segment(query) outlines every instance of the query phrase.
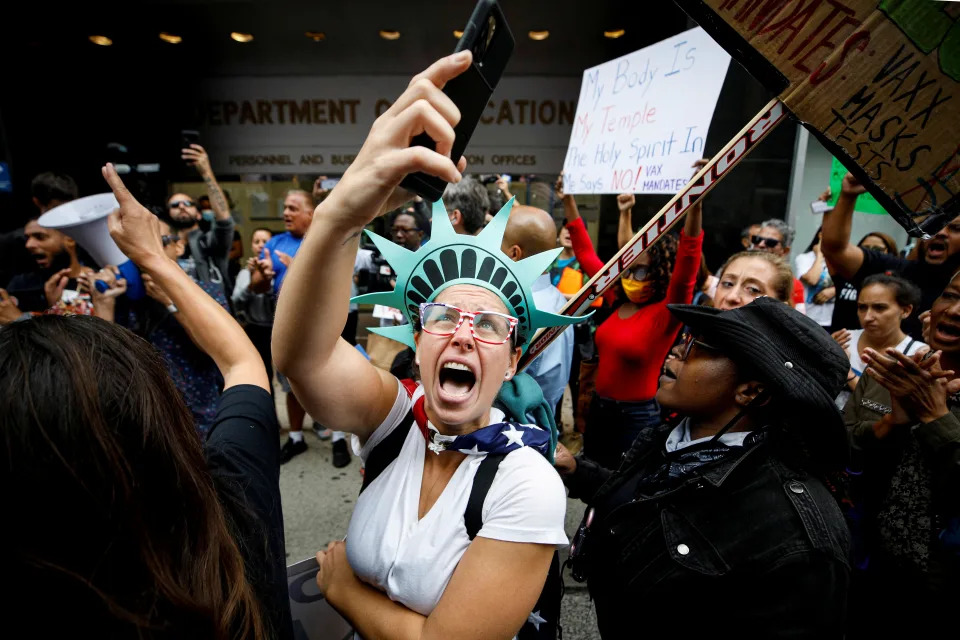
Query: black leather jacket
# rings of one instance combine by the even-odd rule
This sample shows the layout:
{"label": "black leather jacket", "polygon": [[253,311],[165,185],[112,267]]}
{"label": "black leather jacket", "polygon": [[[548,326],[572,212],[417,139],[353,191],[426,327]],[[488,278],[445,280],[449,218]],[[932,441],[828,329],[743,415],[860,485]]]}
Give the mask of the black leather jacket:
{"label": "black leather jacket", "polygon": [[849,534],[837,503],[819,479],[789,467],[776,456],[770,443],[761,442],[738,454],[701,467],[679,485],[644,498],[636,489],[637,481],[661,466],[668,425],[639,437],[615,473],[579,457],[576,472],[564,478],[571,493],[597,509],[583,548],[583,564],[574,566],[585,574],[595,603],[601,636],[605,639],[667,633],[672,637],[842,638],[849,576]]}

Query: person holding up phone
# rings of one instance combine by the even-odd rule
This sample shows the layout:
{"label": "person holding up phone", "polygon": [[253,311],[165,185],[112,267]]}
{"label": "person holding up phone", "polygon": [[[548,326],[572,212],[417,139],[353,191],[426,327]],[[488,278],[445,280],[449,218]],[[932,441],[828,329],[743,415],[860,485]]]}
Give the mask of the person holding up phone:
{"label": "person holding up phone", "polygon": [[[462,108],[441,91],[446,83],[471,69],[470,50],[441,59],[412,80],[402,95],[376,120],[360,152],[330,196],[318,206],[297,258],[290,266],[279,297],[273,337],[274,360],[312,417],[356,435],[366,467],[365,483],[345,538],[318,552],[318,583],[328,602],[346,618],[364,639],[514,638],[522,628],[545,634],[556,626],[556,615],[537,606],[558,544],[565,545],[564,516],[566,501],[560,479],[549,463],[557,430],[537,384],[516,370],[522,348],[539,327],[572,323],[579,320],[535,309],[530,287],[554,258],[554,250],[514,263],[500,248],[509,213],[506,206],[479,236],[455,233],[441,203],[435,203],[431,241],[414,252],[373,235],[398,275],[397,290],[370,294],[365,298],[403,309],[411,323],[376,331],[415,347],[421,381],[402,381],[371,364],[340,336],[348,311],[350,284],[361,232],[370,221],[410,199],[398,186],[406,175],[420,171],[454,184],[460,181],[467,161],[449,156]],[[478,476],[488,478],[485,500],[470,508]],[[416,134],[427,131],[437,149],[409,145]]]}
{"label": "person holding up phone", "polygon": [[229,299],[234,285],[229,276],[229,254],[232,246],[235,226],[227,200],[213,173],[207,152],[201,145],[193,143],[181,150],[181,158],[189,165],[195,167],[206,186],[214,216],[210,230],[205,232],[200,229],[201,211],[195,199],[184,193],[174,193],[167,200],[165,221],[174,228],[185,244],[185,251],[182,259],[192,264],[194,268],[193,276],[199,281],[212,283],[222,290],[225,299]]}

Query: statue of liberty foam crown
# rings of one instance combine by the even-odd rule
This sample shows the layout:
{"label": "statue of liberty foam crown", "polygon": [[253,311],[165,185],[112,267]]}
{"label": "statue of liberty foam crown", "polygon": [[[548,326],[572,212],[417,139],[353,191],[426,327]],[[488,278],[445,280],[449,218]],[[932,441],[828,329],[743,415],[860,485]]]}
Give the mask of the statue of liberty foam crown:
{"label": "statue of liberty foam crown", "polygon": [[432,301],[445,289],[453,285],[468,284],[482,287],[498,295],[507,307],[508,314],[517,318],[517,343],[525,349],[538,329],[545,327],[568,325],[585,320],[588,316],[566,316],[536,309],[531,289],[534,282],[553,262],[562,249],[546,251],[515,262],[502,252],[501,243],[515,198],[511,198],[478,236],[457,234],[449,220],[447,212],[441,200],[434,203],[430,240],[416,251],[411,251],[370,231],[366,232],[396,274],[396,285],[393,291],[371,293],[355,297],[350,302],[366,304],[379,304],[400,309],[410,324],[369,330],[407,345],[415,349],[414,324],[419,315],[419,304]]}

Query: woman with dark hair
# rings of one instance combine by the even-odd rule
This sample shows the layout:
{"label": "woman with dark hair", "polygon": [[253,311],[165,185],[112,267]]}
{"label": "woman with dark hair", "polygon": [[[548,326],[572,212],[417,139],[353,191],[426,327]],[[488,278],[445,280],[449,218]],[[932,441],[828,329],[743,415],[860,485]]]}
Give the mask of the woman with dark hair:
{"label": "woman with dark hair", "polygon": [[[944,629],[955,628],[955,608],[960,595],[960,377],[960,276],[958,272],[934,302],[930,311],[929,352],[910,356],[897,349],[865,349],[862,356],[867,368],[844,411],[855,465],[861,473],[858,479],[862,504],[863,553],[859,555],[851,593],[850,638],[907,637],[938,637]],[[888,601],[892,606],[877,607]]]}
{"label": "woman with dark hair", "polygon": [[859,291],[858,304],[858,316],[861,329],[850,330],[842,329],[832,334],[833,339],[847,352],[851,367],[847,377],[846,388],[837,396],[837,405],[842,411],[866,368],[860,356],[867,348],[882,352],[889,347],[909,356],[928,347],[924,342],[913,339],[902,330],[902,323],[911,315],[921,299],[921,292],[916,285],[899,277],[883,274],[874,274],[865,279]]}
{"label": "woman with dark hair", "polygon": [[[857,310],[858,288],[852,283],[833,270],[832,276],[836,293],[830,331],[835,332],[842,329],[856,329],[860,328]],[[898,255],[898,247],[896,242],[890,235],[880,232],[872,232],[865,235],[857,245],[860,249],[893,256]]]}
{"label": "woman with dark hair", "polygon": [[684,418],[677,424],[664,424],[641,433],[615,472],[558,448],[557,464],[571,495],[591,504],[570,549],[573,577],[588,583],[602,638],[625,638],[624,628],[670,626],[683,637],[842,638],[848,575],[849,535],[837,502],[822,480],[825,474],[844,467],[848,447],[842,420],[833,402],[848,367],[844,353],[815,322],[774,299],[763,297],[731,312],[689,305],[670,305],[670,311],[693,331],[680,358],[669,360],[656,400]]}
{"label": "woman with dark hair", "polygon": [[[698,202],[688,212],[679,239],[667,233],[623,271],[620,278],[621,296],[608,289],[607,300],[617,305],[612,314],[599,325],[595,335],[598,357],[595,383],[596,393],[590,407],[584,438],[584,453],[603,466],[613,467],[642,430],[660,425],[660,409],[655,399],[661,367],[683,325],[666,309],[669,303],[692,303],[700,264],[703,235],[701,226],[702,212]],[[562,192],[562,180],[557,181],[557,191],[562,200],[567,223],[576,256],[587,275],[591,277],[603,268],[603,261],[597,256],[573,196]]]}
{"label": "woman with dark hair", "polygon": [[[285,581],[283,525],[279,492],[278,427],[264,367],[257,352],[237,323],[163,252],[159,221],[130,195],[110,164],[103,171],[122,208],[109,217],[110,232],[120,248],[170,296],[193,339],[214,358],[224,377],[225,390],[206,444],[199,444],[190,414],[157,352],[148,343],[118,325],[87,317],[41,317],[0,329],[0,413],[4,418],[0,473],[6,524],[3,529],[7,610],[46,637],[266,639],[293,636]],[[47,593],[56,595],[53,615]]]}

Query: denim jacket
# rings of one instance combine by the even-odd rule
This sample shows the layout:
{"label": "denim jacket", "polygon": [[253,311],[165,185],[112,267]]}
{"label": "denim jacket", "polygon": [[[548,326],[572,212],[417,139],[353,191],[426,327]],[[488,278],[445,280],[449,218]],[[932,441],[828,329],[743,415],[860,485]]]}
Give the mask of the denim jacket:
{"label": "denim jacket", "polygon": [[836,501],[820,481],[778,459],[767,441],[702,467],[673,488],[648,496],[635,490],[637,482],[662,464],[669,425],[644,432],[624,456],[620,469],[614,473],[580,457],[576,472],[564,478],[572,496],[581,498],[597,509],[582,549],[582,568],[595,604],[602,638],[640,637],[641,631],[667,632],[676,637],[801,637],[819,638],[842,637],[849,577],[849,534]]}

